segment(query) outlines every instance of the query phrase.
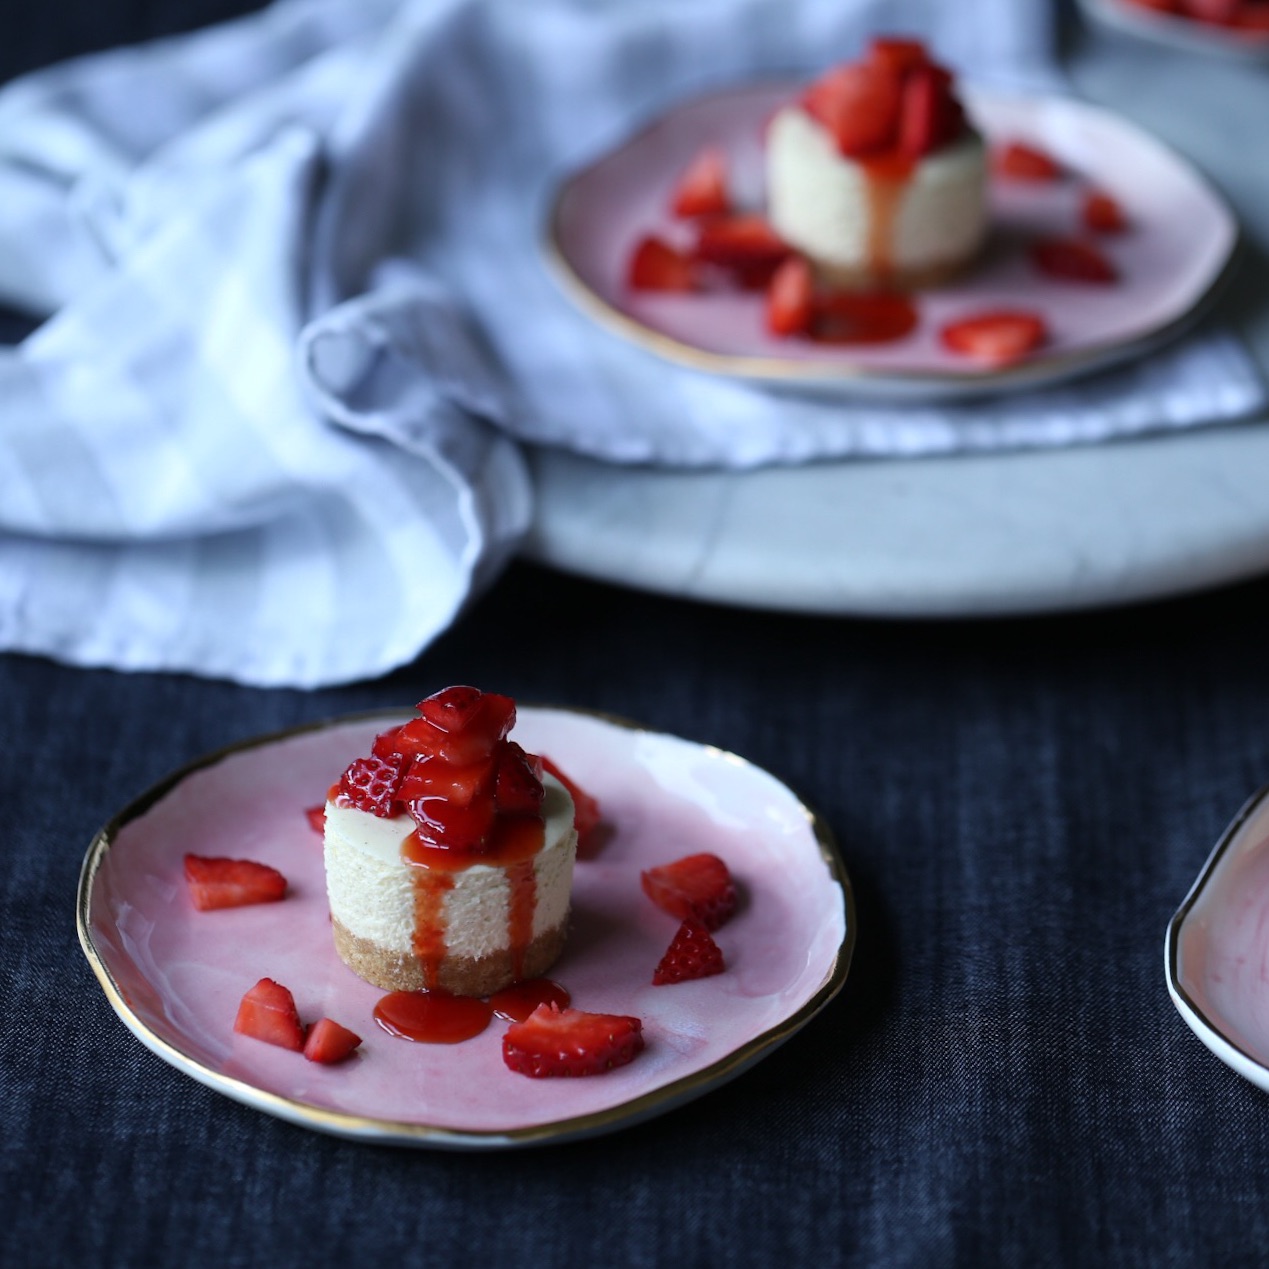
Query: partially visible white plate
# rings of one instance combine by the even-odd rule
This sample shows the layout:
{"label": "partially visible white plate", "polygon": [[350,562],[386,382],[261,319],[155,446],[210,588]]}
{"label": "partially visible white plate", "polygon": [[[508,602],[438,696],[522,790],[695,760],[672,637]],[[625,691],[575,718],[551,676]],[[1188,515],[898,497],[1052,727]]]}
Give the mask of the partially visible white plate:
{"label": "partially visible white plate", "polygon": [[[703,145],[718,144],[729,154],[735,185],[749,206],[762,198],[762,131],[771,114],[795,93],[797,85],[764,83],[739,87],[678,104],[644,130],[566,179],[556,196],[546,239],[547,258],[566,291],[584,311],[612,330],[663,357],[708,372],[790,387],[904,400],[935,400],[1018,390],[1061,381],[1140,354],[1185,329],[1225,274],[1238,239],[1237,221],[1224,199],[1194,167],[1154,137],[1111,112],[1068,97],[1006,95],[965,87],[966,106],[990,142],[1022,140],[1045,148],[1067,168],[1067,178],[1050,184],[992,180],[993,247],[971,272],[916,297],[921,320],[912,334],[892,343],[836,346],[772,336],[764,326],[762,293],[727,291],[688,295],[633,291],[626,285],[626,265],[640,236],[653,232],[687,246],[691,231],[667,212],[674,181]],[[1111,192],[1125,207],[1132,229],[1100,240],[1122,275],[1115,285],[1095,286],[1045,277],[1027,260],[1026,243],[1041,235],[1078,236],[1082,195],[1090,186]],[[991,370],[944,349],[937,334],[944,323],[974,311],[1021,307],[1040,312],[1051,330],[1047,345],[1018,366]]]}
{"label": "partially visible white plate", "polygon": [[[382,993],[354,975],[337,956],[330,933],[320,838],[308,825],[304,809],[321,802],[330,783],[400,713],[354,717],[251,740],[193,763],[129,805],[96,836],[85,857],[78,897],[78,929],[82,947],[113,1009],[141,1043],[174,1067],[231,1099],[307,1128],[378,1143],[466,1149],[498,1149],[596,1135],[664,1113],[738,1075],[800,1029],[838,993],[848,972],[856,931],[851,885],[827,827],[777,779],[735,755],[576,710],[520,709],[514,736],[533,751],[551,756],[598,799],[611,833],[598,855],[577,865],[570,942],[552,972],[580,1009],[641,1016],[647,1047],[631,1065],[588,1079],[529,1080],[508,1070],[501,1059],[501,1024],[459,1045],[412,1044],[379,1031],[371,1015]],[[729,962],[723,975],[655,988],[650,976],[677,925],[641,894],[640,870],[700,850],[725,857],[743,894],[739,911],[716,936]],[[306,1021],[326,1015],[361,1034],[364,1043],[350,1061],[328,1068],[232,1031],[237,1005],[247,988],[265,975],[289,986]],[[282,870],[291,888],[281,903],[199,913],[187,897],[181,858],[187,853],[254,858]]]}
{"label": "partially visible white plate", "polygon": [[1184,51],[1218,55],[1246,61],[1269,60],[1269,33],[1242,32],[1147,9],[1128,0],[1079,0],[1080,7],[1089,18],[1110,28],[1166,46]]}
{"label": "partially visible white plate", "polygon": [[1165,945],[1165,972],[1169,993],[1182,1016],[1198,1037],[1220,1060],[1259,1087],[1269,1092],[1269,788],[1266,784],[1242,808],[1222,836],[1169,925]]}

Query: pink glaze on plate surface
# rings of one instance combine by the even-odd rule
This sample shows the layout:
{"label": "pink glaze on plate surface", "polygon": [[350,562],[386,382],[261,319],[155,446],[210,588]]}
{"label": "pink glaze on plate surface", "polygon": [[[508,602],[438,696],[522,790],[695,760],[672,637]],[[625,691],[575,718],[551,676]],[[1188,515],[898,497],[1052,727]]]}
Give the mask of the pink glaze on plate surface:
{"label": "pink glaze on plate surface", "polygon": [[[682,104],[566,181],[556,203],[551,245],[568,284],[583,304],[626,336],[678,361],[706,355],[702,368],[744,376],[818,384],[859,380],[878,388],[906,380],[925,380],[930,394],[1060,378],[1128,355],[1179,326],[1219,281],[1237,240],[1236,222],[1223,200],[1195,169],[1153,137],[1107,111],[1064,97],[1005,97],[965,88],[966,106],[988,141],[1023,140],[1045,148],[1069,170],[1069,177],[1051,184],[991,180],[992,244],[980,264],[951,284],[919,293],[920,322],[911,336],[891,344],[836,346],[774,336],[764,328],[762,293],[728,291],[686,295],[632,292],[624,276],[634,242],[650,231],[686,247],[692,230],[669,215],[666,202],[675,177],[704,145],[722,144],[732,161],[739,202],[761,211],[763,124],[796,92],[796,85],[764,84],[732,90]],[[1121,271],[1121,281],[1108,287],[1048,279],[1029,264],[1024,245],[1038,235],[1079,235],[1081,199],[1091,185],[1109,192],[1123,205],[1132,230],[1095,240]],[[944,323],[977,311],[1021,307],[1043,315],[1051,334],[1045,348],[1020,366],[993,372],[946,351],[938,337]]]}
{"label": "pink glaze on plate surface", "polygon": [[[775,778],[730,754],[568,710],[521,708],[514,735],[527,749],[548,754],[597,797],[614,831],[597,858],[577,864],[570,943],[551,973],[581,1009],[641,1016],[648,1048],[629,1067],[587,1079],[533,1081],[507,1070],[501,1058],[502,1021],[459,1047],[416,1045],[385,1035],[371,1019],[381,993],[342,965],[331,942],[320,836],[309,827],[303,810],[322,801],[330,781],[396,717],[349,720],[249,745],[185,774],[157,801],[124,821],[91,849],[80,896],[81,938],[125,1023],[159,1055],[220,1091],[297,1122],[348,1135],[409,1142],[414,1125],[427,1131],[416,1144],[507,1145],[496,1134],[599,1131],[655,1113],[728,1077],[802,1024],[835,993],[846,975],[854,932],[846,874],[806,808]],[[650,976],[677,925],[640,892],[640,869],[705,849],[726,858],[743,894],[739,912],[716,936],[729,960],[725,975],[654,989]],[[232,1032],[233,1017],[244,991],[264,975],[290,986],[305,1022],[327,1015],[364,1037],[354,1059],[330,1069]],[[255,858],[284,872],[292,888],[281,903],[198,913],[187,897],[180,862],[186,852]]]}

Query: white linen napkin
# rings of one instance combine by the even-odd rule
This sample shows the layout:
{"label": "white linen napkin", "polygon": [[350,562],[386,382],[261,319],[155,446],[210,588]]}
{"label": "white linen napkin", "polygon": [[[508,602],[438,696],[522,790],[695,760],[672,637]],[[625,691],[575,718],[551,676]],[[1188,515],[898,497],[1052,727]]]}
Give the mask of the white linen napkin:
{"label": "white linen napkin", "polygon": [[532,492],[518,441],[558,445],[615,461],[739,467],[859,454],[900,454],[1077,442],[1238,417],[1262,404],[1264,391],[1239,345],[1219,331],[1201,334],[1125,369],[1059,389],[985,404],[913,408],[790,397],[663,363],[589,323],[550,281],[538,245],[547,197],[560,176],[678,97],[764,73],[810,70],[857,50],[870,30],[915,31],[968,78],[1047,90],[1057,86],[1045,7],[1006,0],[839,0],[333,0],[283,0],[255,15],[202,32],[73,61],[14,81],[0,95],[0,298],[48,319],[16,349],[0,351],[0,646],[92,665],[188,671],[261,685],[314,686],[376,675],[415,657],[506,562],[532,518]]}

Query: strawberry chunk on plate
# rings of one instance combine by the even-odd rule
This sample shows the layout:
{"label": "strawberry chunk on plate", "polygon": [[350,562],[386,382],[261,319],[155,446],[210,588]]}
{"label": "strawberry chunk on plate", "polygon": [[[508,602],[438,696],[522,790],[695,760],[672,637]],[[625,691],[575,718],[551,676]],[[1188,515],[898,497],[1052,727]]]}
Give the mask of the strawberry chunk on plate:
{"label": "strawberry chunk on plate", "polygon": [[1103,285],[1113,283],[1119,278],[1117,269],[1099,248],[1080,239],[1063,237],[1047,237],[1034,240],[1030,249],[1031,260],[1037,269],[1054,279]]}
{"label": "strawberry chunk on plate", "polygon": [[725,214],[730,210],[729,173],[726,154],[719,146],[707,146],[698,152],[681,175],[671,195],[671,209],[674,215],[682,219]]}
{"label": "strawberry chunk on plate", "polygon": [[349,1057],[361,1044],[361,1037],[328,1017],[322,1017],[308,1028],[302,1052],[305,1058],[314,1062],[327,1065],[339,1063]]}
{"label": "strawberry chunk on plate", "polygon": [[697,289],[696,269],[692,258],[653,234],[639,240],[631,256],[627,273],[627,283],[634,290],[672,292],[691,292]]}
{"label": "strawberry chunk on plate", "polygon": [[1035,144],[1014,140],[1003,143],[993,151],[992,164],[994,172],[1005,179],[1034,182],[1054,182],[1062,177],[1063,169],[1056,159],[1045,150]]}
{"label": "strawberry chunk on plate", "polygon": [[729,271],[743,287],[765,287],[778,267],[790,254],[791,250],[763,216],[755,214],[740,214],[708,220],[701,224],[692,254],[695,260]]}
{"label": "strawberry chunk on plate", "polygon": [[1093,189],[1085,193],[1081,206],[1081,219],[1085,227],[1093,232],[1104,233],[1119,233],[1127,229],[1129,224],[1127,217],[1119,201],[1105,191]]}
{"label": "strawberry chunk on plate", "polygon": [[994,310],[965,317],[948,323],[940,331],[941,342],[949,350],[994,368],[1004,367],[1019,362],[1044,343],[1047,337],[1047,327],[1042,317],[1032,311],[1014,310]]}
{"label": "strawberry chunk on plate", "polygon": [[271,866],[251,860],[186,854],[183,859],[186,882],[194,906],[200,911],[205,911],[279,901],[286,895],[287,880],[281,872]]}
{"label": "strawberry chunk on plate", "polygon": [[276,1046],[296,1051],[303,1051],[305,1043],[305,1035],[292,994],[286,987],[267,977],[259,980],[242,998],[234,1024],[234,1031]]}
{"label": "strawberry chunk on plate", "polygon": [[592,1013],[569,1007],[561,1009],[552,1004],[541,1004],[525,1021],[511,1024],[502,1038],[504,1063],[512,1070],[533,1078],[584,1076],[600,1074],[629,1063],[644,1047],[641,1019],[632,1016]]}
{"label": "strawberry chunk on plate", "polygon": [[710,930],[716,930],[730,918],[737,906],[737,891],[727,864],[715,854],[702,851],[641,872],[641,885],[645,893],[658,907],[680,920],[695,920]]}
{"label": "strawberry chunk on plate", "polygon": [[802,256],[793,255],[780,264],[768,285],[765,313],[767,327],[773,334],[784,337],[805,333],[809,329],[814,311],[814,280],[812,268]]}
{"label": "strawberry chunk on plate", "polygon": [[664,985],[716,975],[725,971],[725,962],[723,953],[707,929],[701,923],[689,920],[682,923],[653,973],[652,985]]}

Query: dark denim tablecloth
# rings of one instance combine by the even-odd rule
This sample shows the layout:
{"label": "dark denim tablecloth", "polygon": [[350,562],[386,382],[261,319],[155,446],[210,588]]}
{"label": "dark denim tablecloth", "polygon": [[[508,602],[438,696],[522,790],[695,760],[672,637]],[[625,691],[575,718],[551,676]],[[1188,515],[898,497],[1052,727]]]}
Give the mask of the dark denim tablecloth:
{"label": "dark denim tablecloth", "polygon": [[[893,623],[733,611],[645,595],[518,565],[418,663],[381,681],[314,693],[252,690],[187,678],[76,670],[25,657],[0,657],[0,854],[0,1265],[444,1265],[1252,1265],[1269,1255],[1269,1101],[1203,1049],[1170,1005],[1162,971],[1163,929],[1226,823],[1269,772],[1269,582],[1129,610],[1029,620]],[[217,747],[281,727],[370,707],[402,706],[450,681],[471,681],[530,701],[599,708],[740,753],[785,779],[830,821],[858,891],[859,941],[847,988],[809,1027],[737,1080],[666,1116],[595,1140],[478,1156],[358,1145],[288,1125],[211,1092],[142,1049],[111,1011],[75,941],[74,896],[83,850],[105,819],[173,768]],[[4,77],[67,53],[211,20],[233,9],[225,0],[99,6],[83,1],[20,8],[0,44]]]}

